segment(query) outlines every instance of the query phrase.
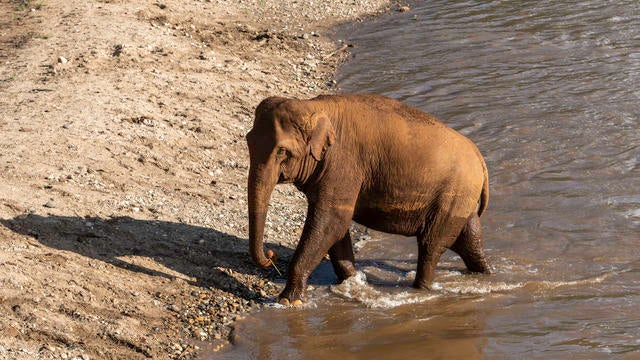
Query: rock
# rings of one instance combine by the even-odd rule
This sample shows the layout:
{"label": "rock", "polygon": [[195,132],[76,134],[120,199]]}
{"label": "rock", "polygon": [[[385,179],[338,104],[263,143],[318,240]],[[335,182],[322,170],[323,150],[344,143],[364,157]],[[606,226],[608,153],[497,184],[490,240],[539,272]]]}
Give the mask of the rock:
{"label": "rock", "polygon": [[72,360],[90,360],[90,357],[88,355],[84,354],[78,356],[76,356],[71,359]]}
{"label": "rock", "polygon": [[398,11],[401,12],[409,12],[410,10],[411,9],[407,6],[402,6],[398,8]]}
{"label": "rock", "polygon": [[62,64],[64,64],[68,63],[68,61],[65,57],[61,56],[59,57],[58,58],[58,62]]}
{"label": "rock", "polygon": [[118,44],[114,46],[114,51],[112,52],[112,56],[115,57],[119,57],[121,54],[124,48],[124,44]]}
{"label": "rock", "polygon": [[51,201],[47,201],[43,206],[47,208],[56,208],[56,206],[55,202]]}

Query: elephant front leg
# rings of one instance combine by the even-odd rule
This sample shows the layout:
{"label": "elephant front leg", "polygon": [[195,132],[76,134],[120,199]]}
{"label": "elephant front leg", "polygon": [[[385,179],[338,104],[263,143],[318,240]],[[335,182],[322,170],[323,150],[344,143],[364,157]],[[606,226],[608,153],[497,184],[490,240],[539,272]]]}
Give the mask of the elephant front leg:
{"label": "elephant front leg", "polygon": [[323,204],[310,205],[302,236],[289,265],[286,285],[279,297],[279,302],[284,305],[294,305],[301,304],[306,295],[306,285],[308,277],[338,240],[342,239],[348,228],[353,212],[353,206],[335,206],[334,200]]}
{"label": "elephant front leg", "polygon": [[343,237],[330,248],[329,254],[334,270],[338,278],[338,283],[341,283],[348,278],[355,275],[356,271],[354,263],[354,254],[350,234],[348,230]]}

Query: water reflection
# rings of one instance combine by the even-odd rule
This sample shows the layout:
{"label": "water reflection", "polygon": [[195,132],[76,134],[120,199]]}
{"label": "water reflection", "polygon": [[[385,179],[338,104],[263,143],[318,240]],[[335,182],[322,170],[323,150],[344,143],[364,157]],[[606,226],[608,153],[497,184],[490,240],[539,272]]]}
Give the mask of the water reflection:
{"label": "water reflection", "polygon": [[[304,359],[341,358],[347,359],[358,358],[378,358],[382,355],[388,359],[422,358],[427,354],[436,358],[481,358],[483,349],[487,342],[486,338],[479,335],[483,332],[485,314],[472,312],[462,303],[455,306],[445,302],[441,304],[434,303],[432,307],[440,309],[432,314],[425,314],[421,311],[413,312],[409,309],[398,309],[387,312],[369,313],[362,317],[360,308],[353,305],[334,303],[307,310],[272,310],[257,319],[253,318],[243,322],[238,330],[244,336],[236,342],[236,351],[243,348],[255,359],[280,359],[285,358]],[[271,329],[268,334],[254,334],[255,329]],[[221,357],[230,359],[239,353],[235,352]],[[448,316],[441,315],[442,310],[456,313]],[[441,346],[444,340],[452,346]],[[253,343],[254,339],[258,339],[259,345]],[[400,316],[404,321],[397,321]]]}

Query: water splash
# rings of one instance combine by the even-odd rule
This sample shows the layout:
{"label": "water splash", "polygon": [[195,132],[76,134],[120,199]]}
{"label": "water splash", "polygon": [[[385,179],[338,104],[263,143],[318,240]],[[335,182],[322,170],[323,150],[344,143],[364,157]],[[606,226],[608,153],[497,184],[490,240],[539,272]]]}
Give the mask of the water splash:
{"label": "water splash", "polygon": [[[409,291],[397,292],[390,292],[391,288],[387,287],[381,291],[376,289],[374,285],[369,284],[365,273],[360,271],[353,277],[348,279],[341,284],[330,287],[331,292],[345,299],[358,302],[370,308],[392,308],[404,305],[429,302],[435,299],[450,295],[481,295],[510,293],[515,290],[523,288],[534,289],[535,293],[539,294],[565,287],[577,287],[601,283],[608,278],[619,273],[614,271],[583,279],[564,281],[535,280],[511,283],[505,282],[493,282],[459,273],[454,272],[443,281],[433,283],[430,292],[413,292]],[[452,276],[456,273],[460,276]],[[406,276],[405,279],[411,276]]]}
{"label": "water splash", "polygon": [[393,293],[383,292],[379,291],[367,282],[366,275],[362,272],[357,272],[357,274],[338,285],[331,286],[330,289],[333,293],[347,299],[359,302],[370,308],[391,308],[409,304],[423,303],[442,296],[438,294],[414,294],[407,292]]}
{"label": "water splash", "polygon": [[453,294],[480,295],[510,291],[516,289],[524,287],[524,283],[515,283],[511,284],[503,282],[491,283],[482,283],[477,280],[465,283],[448,283],[444,285],[436,282],[432,286],[433,290],[444,291],[442,292]]}

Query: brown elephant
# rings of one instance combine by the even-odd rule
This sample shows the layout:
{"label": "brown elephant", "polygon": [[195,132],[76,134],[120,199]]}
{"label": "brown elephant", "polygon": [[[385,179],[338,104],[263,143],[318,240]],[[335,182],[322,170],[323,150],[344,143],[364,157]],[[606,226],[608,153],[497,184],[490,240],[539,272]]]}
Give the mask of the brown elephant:
{"label": "brown elephant", "polygon": [[330,95],[304,100],[270,97],[262,101],[256,109],[253,129],[246,136],[250,153],[250,168],[248,182],[248,196],[250,251],[255,262],[264,268],[270,266],[275,255],[271,249],[264,254],[263,237],[267,208],[274,186],[279,183],[292,183],[307,196],[308,204],[307,216],[301,237],[288,268],[287,283],[279,298],[282,304],[300,304],[304,298],[307,278],[328,252],[339,282],[355,274],[353,249],[348,228],[352,220],[378,231],[417,237],[419,253],[414,288],[428,288],[432,282],[437,261],[447,248],[459,254],[470,272],[490,273],[482,248],[480,216],[487,206],[489,193],[487,168],[480,152],[470,140],[426,113],[389,98],[377,95]]}

